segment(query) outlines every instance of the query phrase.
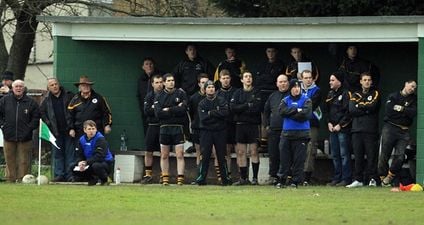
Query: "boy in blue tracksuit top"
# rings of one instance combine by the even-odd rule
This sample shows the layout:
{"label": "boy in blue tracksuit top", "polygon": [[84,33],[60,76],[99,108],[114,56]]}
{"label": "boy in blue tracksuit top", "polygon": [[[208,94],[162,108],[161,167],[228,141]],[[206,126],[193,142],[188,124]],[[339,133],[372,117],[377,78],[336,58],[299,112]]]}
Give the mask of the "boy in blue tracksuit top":
{"label": "boy in blue tracksuit top", "polygon": [[96,185],[99,179],[102,185],[108,184],[108,174],[110,173],[110,169],[113,162],[113,157],[109,149],[108,143],[102,134],[97,130],[95,121],[88,120],[83,123],[84,135],[80,137],[78,147],[76,151],[78,156],[77,164],[73,168],[74,180],[88,180],[88,185]]}
{"label": "boy in blue tracksuit top", "polygon": [[280,188],[284,187],[287,176],[290,169],[292,170],[292,184],[289,186],[296,187],[303,179],[303,171],[306,155],[306,150],[310,137],[310,125],[309,120],[312,113],[312,101],[305,95],[301,94],[301,83],[296,79],[291,79],[289,87],[290,95],[286,96],[281,102],[278,110],[283,117],[282,133],[280,143],[280,168],[278,173],[279,181],[276,188]]}

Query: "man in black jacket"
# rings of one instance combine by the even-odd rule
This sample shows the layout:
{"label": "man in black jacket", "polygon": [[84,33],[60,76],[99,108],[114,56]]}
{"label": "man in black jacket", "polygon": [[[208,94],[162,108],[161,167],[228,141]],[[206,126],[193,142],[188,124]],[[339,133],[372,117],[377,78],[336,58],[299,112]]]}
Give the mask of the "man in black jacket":
{"label": "man in black jacket", "polygon": [[[226,119],[227,124],[226,129],[226,136],[227,152],[226,154],[228,174],[229,178],[231,175],[231,151],[234,150],[234,147],[236,143],[235,138],[235,127],[234,116],[232,112],[230,110],[229,114]],[[229,104],[234,93],[237,89],[235,87],[231,86],[231,75],[229,71],[225,69],[223,69],[219,74],[220,88],[217,94],[217,95],[222,97],[228,102]],[[215,161],[215,166],[218,165],[216,159]]]}
{"label": "man in black jacket", "polygon": [[[415,94],[415,90],[417,86],[416,82],[413,80],[406,81],[402,90],[390,94],[385,106],[386,111],[384,119],[384,123],[382,131],[381,144],[381,150],[378,165],[379,174],[383,185],[390,185],[394,177],[400,173],[405,157],[405,150],[410,140],[409,128],[410,128],[417,113],[417,97]],[[395,149],[393,153],[393,160],[389,168],[388,161],[392,154],[393,149]]]}
{"label": "man in black jacket", "polygon": [[154,101],[156,97],[160,94],[163,89],[163,78],[158,75],[154,75],[151,79],[151,84],[154,89],[147,94],[144,101],[144,113],[146,116],[146,121],[145,121],[148,125],[147,131],[145,134],[145,149],[146,151],[144,159],[145,174],[146,175],[142,177],[141,184],[150,184],[152,181],[152,175],[153,167],[152,169],[153,159],[153,151],[160,151],[159,137],[160,133],[160,125],[159,120],[156,116],[154,110]]}
{"label": "man in black jacket", "polygon": [[168,73],[163,76],[164,84],[165,89],[156,97],[154,104],[155,114],[158,118],[160,122],[160,133],[161,155],[162,185],[169,185],[169,153],[171,150],[171,146],[174,146],[177,160],[177,185],[184,185],[184,174],[185,166],[183,145],[185,141],[183,129],[186,120],[187,112],[187,97],[184,91],[175,88],[175,83],[174,76]]}
{"label": "man in black jacket", "polygon": [[41,117],[56,138],[56,142],[60,149],[58,149],[52,145],[52,154],[54,169],[54,177],[53,181],[59,182],[68,180],[71,176],[69,169],[69,167],[75,160],[75,153],[74,140],[69,134],[70,127],[67,124],[68,117],[70,116],[67,107],[74,94],[71,92],[64,89],[56,78],[48,78],[47,83],[48,94],[42,103],[40,109]]}
{"label": "man in black jacket", "polygon": [[252,182],[253,185],[258,185],[259,157],[257,147],[257,140],[259,137],[259,126],[261,123],[261,114],[263,106],[259,90],[253,87],[253,76],[249,71],[243,73],[242,78],[243,88],[236,90],[230,102],[231,109],[234,114],[234,120],[236,123],[236,149],[238,165],[240,170],[240,180],[234,184],[237,185],[245,185],[250,183],[247,176],[248,174],[247,153],[250,149],[250,157],[252,164],[253,175]]}
{"label": "man in black jacket", "polygon": [[148,125],[147,119],[144,110],[143,111],[144,105],[144,101],[146,94],[152,91],[153,91],[152,83],[152,79],[154,75],[164,75],[161,71],[157,69],[156,64],[156,63],[153,58],[149,57],[147,57],[143,59],[142,69],[143,71],[138,80],[137,87],[138,88],[137,92],[137,96],[141,113],[142,119],[143,124],[144,134],[146,134]]}
{"label": "man in black jacket", "polygon": [[228,103],[223,98],[216,95],[215,88],[213,81],[209,81],[205,83],[204,87],[206,94],[206,98],[201,101],[198,106],[199,124],[201,131],[200,141],[201,151],[201,161],[199,167],[199,175],[194,183],[200,185],[205,185],[212,151],[212,147],[215,147],[216,155],[218,162],[222,184],[223,185],[231,185],[231,181],[228,177],[227,172],[227,165],[225,160],[226,146],[226,140],[221,137],[226,137],[226,120],[225,120],[229,113]]}
{"label": "man in black jacket", "polygon": [[265,124],[268,135],[267,146],[268,144],[269,164],[269,184],[276,185],[278,181],[277,173],[279,168],[280,162],[279,145],[282,128],[283,117],[279,114],[279,106],[283,98],[289,94],[288,88],[289,84],[288,78],[284,73],[278,76],[276,83],[278,90],[273,92],[269,97],[266,102],[264,108],[264,117],[265,121],[263,123]]}
{"label": "man in black jacket", "polygon": [[374,64],[367,60],[358,57],[358,51],[357,46],[353,45],[349,45],[346,50],[346,54],[343,59],[342,63],[340,65],[338,70],[344,73],[345,76],[343,86],[348,90],[352,92],[359,91],[361,90],[360,77],[361,73],[367,72],[372,75],[373,85],[374,87],[378,87],[380,76],[379,70]]}
{"label": "man in black jacket", "polygon": [[193,44],[187,44],[185,51],[186,57],[178,64],[174,70],[175,79],[176,87],[181,88],[185,91],[188,97],[192,95],[196,92],[197,88],[197,78],[200,73],[205,73],[209,75],[209,80],[213,79],[212,75],[215,70],[212,64],[207,60],[199,56],[198,55],[196,46]]}
{"label": "man in black jacket", "polygon": [[342,72],[338,71],[330,75],[329,83],[331,89],[329,92],[326,99],[327,125],[330,138],[330,146],[334,169],[334,175],[332,181],[326,185],[331,186],[341,186],[343,187],[351,183],[351,174],[352,176],[351,165],[350,140],[350,127],[351,119],[349,115],[349,93],[343,86],[343,81],[344,77]]}
{"label": "man in black jacket", "polygon": [[79,88],[79,92],[72,98],[68,106],[69,111],[71,116],[69,117],[68,124],[70,128],[69,135],[76,138],[77,140],[84,134],[83,129],[83,125],[84,121],[89,120],[94,120],[97,126],[97,130],[104,134],[108,134],[111,132],[112,118],[111,111],[109,107],[105,98],[99,94],[95,92],[92,88],[93,82],[86,76],[81,76],[79,82],[73,84]]}
{"label": "man in black jacket", "polygon": [[206,96],[206,95],[204,87],[205,83],[209,80],[208,75],[204,73],[200,73],[202,74],[199,74],[197,80],[198,80],[198,84],[199,90],[190,97],[189,100],[188,105],[189,109],[189,113],[191,120],[190,127],[191,125],[191,141],[193,142],[196,153],[196,165],[199,165],[200,161],[200,129],[199,124],[198,109],[198,105],[202,99],[203,100]]}
{"label": "man in black jacket", "polygon": [[[352,118],[352,127],[351,131],[352,135],[352,146],[355,158],[355,165],[354,180],[351,184],[346,186],[349,188],[362,187],[366,181],[371,186],[375,186],[378,179],[377,171],[378,155],[378,115],[380,103],[380,93],[372,87],[372,75],[366,72],[361,74],[360,78],[360,82],[362,90],[356,92],[351,95],[349,103],[349,111]],[[365,163],[365,155],[366,157],[366,166]]]}
{"label": "man in black jacket", "polygon": [[4,152],[6,163],[6,178],[8,182],[20,181],[22,177],[30,172],[30,158],[32,147],[32,142],[33,130],[38,128],[40,115],[38,104],[32,99],[25,94],[25,83],[21,80],[15,80],[12,84],[12,94],[7,95],[0,99],[0,125],[3,132],[4,140]]}

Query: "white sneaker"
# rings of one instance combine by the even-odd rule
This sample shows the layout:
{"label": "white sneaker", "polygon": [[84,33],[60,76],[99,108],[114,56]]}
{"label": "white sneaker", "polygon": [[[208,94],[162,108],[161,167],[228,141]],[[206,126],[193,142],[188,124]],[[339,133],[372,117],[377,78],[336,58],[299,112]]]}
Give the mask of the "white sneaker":
{"label": "white sneaker", "polygon": [[354,181],[350,184],[345,187],[350,188],[362,187],[363,185],[363,183],[356,180]]}
{"label": "white sneaker", "polygon": [[376,181],[373,179],[372,178],[369,182],[369,185],[367,186],[372,187],[376,187],[377,185]]}

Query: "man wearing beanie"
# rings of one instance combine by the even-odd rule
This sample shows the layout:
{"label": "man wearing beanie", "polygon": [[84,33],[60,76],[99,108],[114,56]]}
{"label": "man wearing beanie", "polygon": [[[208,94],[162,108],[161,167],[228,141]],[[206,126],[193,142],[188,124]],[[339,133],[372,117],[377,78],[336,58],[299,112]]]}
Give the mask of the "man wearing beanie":
{"label": "man wearing beanie", "polygon": [[218,161],[222,185],[231,185],[231,181],[228,176],[227,171],[228,171],[225,158],[226,148],[226,139],[221,137],[226,137],[226,127],[227,123],[226,119],[229,113],[228,104],[225,99],[217,95],[213,81],[207,81],[204,85],[204,89],[207,97],[199,102],[198,109],[198,113],[200,132],[201,161],[199,165],[199,176],[192,184],[205,185],[213,146],[215,147],[216,155]]}
{"label": "man wearing beanie", "polygon": [[285,187],[286,180],[290,169],[292,170],[292,182],[289,187],[297,188],[298,184],[303,181],[303,171],[306,155],[306,148],[310,138],[310,126],[309,119],[311,118],[312,110],[312,101],[305,95],[301,94],[301,83],[296,79],[291,79],[289,87],[290,94],[282,100],[279,107],[279,111],[283,119],[282,133],[280,143],[280,166],[278,174],[279,182],[276,187],[281,188]]}
{"label": "man wearing beanie", "polygon": [[330,76],[330,90],[325,101],[328,114],[328,118],[327,123],[330,134],[330,146],[334,169],[334,175],[332,181],[327,186],[345,186],[351,183],[351,157],[349,145],[350,133],[350,127],[351,119],[348,112],[349,100],[349,92],[342,86],[344,79],[343,72],[337,71]]}

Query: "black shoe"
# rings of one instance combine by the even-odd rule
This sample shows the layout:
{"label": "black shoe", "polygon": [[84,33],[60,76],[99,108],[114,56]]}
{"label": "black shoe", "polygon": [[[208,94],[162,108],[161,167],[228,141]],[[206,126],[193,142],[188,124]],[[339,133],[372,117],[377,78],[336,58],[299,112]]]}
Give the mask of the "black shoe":
{"label": "black shoe", "polygon": [[58,176],[56,177],[51,181],[54,182],[64,182],[65,180],[66,179],[62,176]]}
{"label": "black shoe", "polygon": [[98,180],[96,179],[92,179],[88,181],[88,186],[95,186],[97,184]]}
{"label": "black shoe", "polygon": [[250,183],[250,181],[249,180],[240,178],[240,180],[232,184],[237,186],[244,185],[249,185]]}
{"label": "black shoe", "polygon": [[191,185],[195,185],[202,186],[206,185],[206,182],[204,181],[198,181],[196,180],[192,182]]}
{"label": "black shoe", "polygon": [[110,185],[111,181],[111,180],[108,176],[108,178],[105,179],[107,180],[101,180],[101,184],[102,186],[106,186]]}
{"label": "black shoe", "polygon": [[257,178],[253,178],[251,184],[252,185],[259,185]]}
{"label": "black shoe", "polygon": [[152,184],[152,180],[153,180],[152,176],[143,176],[140,182],[142,184]]}

